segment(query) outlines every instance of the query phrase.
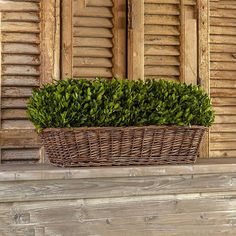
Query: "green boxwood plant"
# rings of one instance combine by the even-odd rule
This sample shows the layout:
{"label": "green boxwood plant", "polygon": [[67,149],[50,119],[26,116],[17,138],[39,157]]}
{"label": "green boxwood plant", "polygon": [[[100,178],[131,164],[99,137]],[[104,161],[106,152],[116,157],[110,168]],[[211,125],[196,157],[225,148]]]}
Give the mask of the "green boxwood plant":
{"label": "green boxwood plant", "polygon": [[28,116],[38,130],[45,128],[60,127],[60,128],[69,127],[98,127],[117,126],[115,127],[154,125],[172,125],[189,126],[193,125],[210,126],[214,120],[214,114],[212,108],[211,101],[207,94],[198,86],[160,80],[135,81],[114,79],[110,80],[101,79],[89,80],[81,79],[77,80],[73,79],[67,79],[54,82],[55,83],[45,85],[40,89],[34,90],[33,94],[28,103]]}

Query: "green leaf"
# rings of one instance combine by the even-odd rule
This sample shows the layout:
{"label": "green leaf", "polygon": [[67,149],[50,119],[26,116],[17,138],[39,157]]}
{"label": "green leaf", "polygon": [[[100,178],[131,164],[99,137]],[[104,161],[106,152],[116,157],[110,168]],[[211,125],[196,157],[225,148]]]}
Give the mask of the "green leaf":
{"label": "green leaf", "polygon": [[81,79],[77,80],[73,79],[68,79],[64,80],[56,81],[54,83],[45,85],[40,89],[35,89],[28,101],[27,106],[27,115],[38,130],[48,127],[60,127],[107,126],[124,126],[147,125],[199,125],[210,126],[214,121],[215,117],[210,98],[199,86],[189,85],[161,80],[149,80],[143,81],[139,80],[135,81],[114,79],[109,80],[101,79],[89,80]]}

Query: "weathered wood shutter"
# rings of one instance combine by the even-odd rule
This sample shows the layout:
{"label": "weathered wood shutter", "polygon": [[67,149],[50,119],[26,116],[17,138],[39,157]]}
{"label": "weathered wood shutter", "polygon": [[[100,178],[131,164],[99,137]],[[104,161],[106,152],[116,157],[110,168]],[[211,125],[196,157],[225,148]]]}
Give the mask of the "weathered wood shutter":
{"label": "weathered wood shutter", "polygon": [[59,51],[55,46],[59,41],[56,35],[59,35],[57,22],[55,20],[56,15],[59,17],[58,13],[59,9],[55,7],[60,2],[52,0],[7,0],[0,2],[1,28],[1,37],[0,41],[1,45],[1,61],[0,66],[1,70],[0,89],[0,102],[1,106],[0,113],[0,163],[20,163],[24,162],[31,163],[35,163],[43,160],[43,150],[33,126],[26,116],[26,103],[33,89],[38,87],[45,82],[50,82],[54,79],[58,78],[58,71],[59,59],[57,55]]}
{"label": "weathered wood shutter", "polygon": [[149,78],[173,80],[178,80],[189,83],[197,84],[198,70],[198,34],[197,30],[198,21],[197,0],[170,0],[166,1],[160,0],[144,0],[140,1],[136,0],[129,0],[129,26],[128,30],[129,34],[129,78],[134,79],[143,78],[147,79]]}
{"label": "weathered wood shutter", "polygon": [[32,89],[40,85],[40,0],[28,1],[21,0],[17,1],[8,1],[0,1],[1,23],[1,99],[1,146],[1,157],[0,161],[3,163],[19,161],[27,161],[38,162],[40,154],[38,141],[31,123],[27,120],[26,113],[26,105],[27,99],[31,94]]}
{"label": "weathered wood shutter", "polygon": [[211,32],[210,36],[211,48],[211,72],[210,91],[216,115],[216,120],[211,130],[210,137],[210,157],[236,157],[236,1],[231,1],[219,0],[217,1],[210,1],[210,16]]}
{"label": "weathered wood shutter", "polygon": [[126,7],[125,0],[64,0],[62,3],[62,16],[63,20],[62,25],[62,77],[87,78],[102,77],[106,78],[119,77],[121,78],[126,76]]}

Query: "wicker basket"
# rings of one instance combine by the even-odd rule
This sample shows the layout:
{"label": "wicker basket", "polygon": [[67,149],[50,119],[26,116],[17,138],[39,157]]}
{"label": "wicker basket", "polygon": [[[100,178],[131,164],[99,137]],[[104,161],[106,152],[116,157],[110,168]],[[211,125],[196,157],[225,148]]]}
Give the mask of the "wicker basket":
{"label": "wicker basket", "polygon": [[187,164],[194,163],[197,157],[199,146],[206,128],[199,126],[192,127],[170,126],[149,126],[145,127],[133,127],[119,128],[115,127],[87,128],[60,129],[52,128],[43,130],[40,135],[47,152],[50,162],[54,165],[62,167],[77,167],[100,166],[118,166],[141,165],[174,164]]}

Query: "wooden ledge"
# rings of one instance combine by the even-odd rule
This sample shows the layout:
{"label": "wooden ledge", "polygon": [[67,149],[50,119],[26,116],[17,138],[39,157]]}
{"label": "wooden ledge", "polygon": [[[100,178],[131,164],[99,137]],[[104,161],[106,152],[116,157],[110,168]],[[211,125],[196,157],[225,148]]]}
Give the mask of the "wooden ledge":
{"label": "wooden ledge", "polygon": [[111,167],[89,168],[60,168],[54,167],[50,165],[6,165],[0,166],[0,182],[7,181],[15,181],[48,180],[75,179],[84,179],[105,178],[128,177],[160,176],[183,175],[206,174],[210,174],[231,173],[236,172],[236,158],[232,158],[230,159],[203,159],[199,160],[196,164],[192,165],[179,165],[157,166],[147,166],[142,167],[138,166],[128,167]]}

